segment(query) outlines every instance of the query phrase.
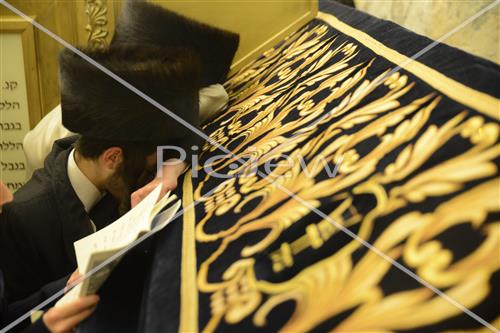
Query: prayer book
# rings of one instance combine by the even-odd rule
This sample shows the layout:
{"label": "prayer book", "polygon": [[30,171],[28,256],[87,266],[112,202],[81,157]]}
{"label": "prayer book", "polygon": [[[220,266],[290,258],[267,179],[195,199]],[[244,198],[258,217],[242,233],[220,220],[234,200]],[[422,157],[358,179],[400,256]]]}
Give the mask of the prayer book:
{"label": "prayer book", "polygon": [[[161,183],[144,199],[138,205],[114,222],[94,233],[75,242],[74,244],[79,272],[82,276],[88,273],[92,272],[89,276],[69,291],[58,301],[57,305],[66,304],[82,296],[95,294],[111,273],[125,253],[133,247],[138,239],[145,234],[157,232],[165,227],[171,221],[181,205],[181,201],[169,192],[160,199]],[[104,267],[98,267],[104,263]],[[169,207],[160,213],[167,206]]]}

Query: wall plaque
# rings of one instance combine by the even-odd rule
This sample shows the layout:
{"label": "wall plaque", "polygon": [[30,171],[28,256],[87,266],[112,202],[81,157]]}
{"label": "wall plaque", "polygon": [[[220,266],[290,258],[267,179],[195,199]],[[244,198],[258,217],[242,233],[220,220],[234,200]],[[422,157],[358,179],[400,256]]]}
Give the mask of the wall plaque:
{"label": "wall plaque", "polygon": [[24,136],[41,117],[38,78],[36,63],[34,31],[30,23],[16,17],[0,17],[0,178],[13,192],[22,186],[26,180],[26,162],[22,144]]}

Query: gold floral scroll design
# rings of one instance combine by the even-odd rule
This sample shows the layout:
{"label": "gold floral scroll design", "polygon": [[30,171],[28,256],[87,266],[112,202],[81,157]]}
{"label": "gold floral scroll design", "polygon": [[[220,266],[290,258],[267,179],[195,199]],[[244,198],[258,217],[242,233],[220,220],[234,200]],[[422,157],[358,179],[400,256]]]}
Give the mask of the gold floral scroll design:
{"label": "gold floral scroll design", "polygon": [[[250,255],[262,250],[275,240],[282,231],[310,212],[309,208],[299,205],[275,185],[279,184],[300,195],[314,207],[319,207],[319,198],[328,196],[361,180],[374,170],[376,160],[368,156],[372,163],[354,163],[357,152],[345,148],[361,143],[366,137],[380,133],[415,111],[421,111],[418,120],[411,123],[412,132],[399,131],[397,135],[386,135],[392,138],[373,152],[374,156],[380,155],[382,149],[388,150],[410,139],[412,134],[422,127],[439,100],[431,95],[418,99],[406,106],[398,107],[397,99],[406,94],[414,84],[407,84],[407,77],[396,74],[381,80],[389,71],[384,72],[374,79],[361,81],[368,68],[369,64],[352,77],[348,82],[361,83],[356,89],[338,89],[342,94],[331,93],[332,96],[341,98],[341,103],[331,115],[335,116],[346,115],[321,133],[317,133],[313,130],[304,132],[269,154],[270,146],[286,126],[272,126],[267,129],[265,135],[257,141],[252,140],[252,146],[255,150],[255,157],[258,166],[288,152],[290,159],[280,161],[273,171],[273,176],[266,179],[260,179],[255,175],[237,178],[241,193],[246,195],[243,199],[234,189],[235,177],[219,185],[221,187],[231,181],[231,186],[224,186],[224,191],[218,189],[215,196],[202,199],[203,182],[195,192],[195,198],[205,202],[206,215],[197,225],[197,241],[211,241],[230,236],[238,237],[251,230],[267,228],[271,231],[266,238],[254,245],[243,250],[245,254]],[[262,202],[252,212],[241,217],[228,230],[220,230],[216,235],[205,232],[204,227],[214,214],[222,215],[221,206],[226,207],[224,213],[232,207],[237,214],[243,210],[245,205],[256,198]],[[315,183],[314,178],[322,170],[321,160],[336,161],[342,156],[339,152],[342,148],[347,150],[344,155],[352,156],[342,164],[341,173],[328,187],[330,192],[322,190],[327,184]],[[388,93],[348,114],[353,109],[376,87],[380,79]],[[340,135],[347,129],[360,124],[368,124],[364,129],[355,135]],[[317,104],[310,113],[318,118],[325,111],[323,102]],[[310,162],[302,169],[301,157],[311,157]],[[334,137],[338,138],[318,153],[318,147],[323,146]],[[300,118],[291,129],[301,129],[303,124]],[[259,218],[264,212],[281,203],[273,212]],[[244,155],[237,155],[224,164],[234,163]],[[246,167],[244,163],[240,168],[233,169],[235,173]],[[393,112],[382,117],[389,109]],[[299,143],[307,141],[303,146],[299,147]],[[362,169],[357,173],[351,172],[358,169]],[[323,84],[317,88],[323,90]],[[330,82],[326,77],[324,82]]]}
{"label": "gold floral scroll design", "polygon": [[[251,257],[238,260],[227,269],[221,282],[209,284],[205,277],[207,266],[202,263],[198,283],[201,291],[212,292],[212,317],[204,331],[213,331],[220,319],[229,323],[236,323],[251,315],[257,327],[265,326],[268,312],[286,300],[295,300],[297,307],[282,331],[308,331],[329,318],[355,307],[356,311],[336,327],[335,331],[390,331],[428,325],[460,314],[460,310],[424,287],[385,296],[378,285],[392,265],[371,251],[357,264],[352,263],[351,254],[362,246],[359,242],[353,241],[332,256],[305,269],[289,281],[275,284],[255,279],[254,261]],[[500,221],[485,224],[488,213],[500,211],[498,200],[498,187],[500,179],[496,178],[482,183],[440,205],[433,213],[410,212],[395,220],[376,241],[374,246],[394,260],[403,259],[405,265],[415,269],[419,276],[439,288],[447,288],[448,295],[467,307],[474,307],[488,295],[490,276],[500,268],[497,253],[500,243]],[[497,175],[496,165],[490,161],[499,157],[500,146],[494,144],[498,139],[498,127],[491,123],[479,123],[475,116],[463,122],[463,114],[459,114],[435,132],[431,128],[427,131],[437,136],[438,145],[425,147],[427,136],[423,134],[415,144],[407,146],[416,153],[421,147],[435,152],[456,134],[474,141],[474,146],[462,154],[422,173],[387,193],[381,185],[392,174],[393,181],[415,166],[404,156],[408,154],[404,149],[395,159],[398,165],[389,164],[383,173],[377,174],[355,187],[353,193],[372,193],[377,199],[377,206],[361,220],[360,238],[368,239],[378,218],[393,212],[401,201],[419,202],[427,198],[459,192],[464,183]],[[452,263],[453,253],[433,238],[448,229],[464,223],[470,224],[486,236],[485,241],[469,255],[457,262]],[[339,231],[322,221],[321,234],[330,236]],[[308,229],[309,245],[318,249],[322,245]],[[218,257],[228,247],[227,236],[213,258]],[[332,217],[344,225],[340,212],[333,211]],[[464,165],[473,165],[470,170],[462,172]],[[266,295],[271,296],[263,303]],[[348,206],[353,202],[345,200]]]}
{"label": "gold floral scroll design", "polygon": [[[485,222],[489,213],[500,211],[500,205],[498,201],[499,178],[491,178],[467,191],[457,195],[437,207],[434,212],[425,214],[415,211],[405,214],[393,222],[376,241],[374,246],[393,259],[403,259],[406,266],[414,269],[419,276],[436,287],[446,289],[448,295],[466,307],[471,308],[480,303],[490,292],[489,279],[500,267],[498,252],[500,245],[500,221]],[[255,314],[254,321],[257,326],[263,326],[270,310],[286,300],[293,299],[298,304],[294,314],[282,330],[287,331],[307,331],[330,317],[357,306],[356,311],[336,327],[334,331],[390,331],[428,325],[458,315],[462,311],[425,288],[385,296],[377,285],[390,268],[390,264],[372,252],[368,252],[355,266],[350,258],[353,251],[361,247],[360,243],[353,241],[340,251],[324,261],[304,270],[290,281],[276,285],[262,282],[266,292],[274,294]],[[360,237],[367,239],[377,218],[388,214],[401,207],[401,203],[420,202],[429,197],[437,197],[452,193],[458,193],[466,182],[482,179],[498,174],[498,169],[493,161],[499,157],[498,124],[480,122],[475,116],[459,124],[464,114],[460,114],[435,133],[431,127],[427,133],[432,133],[440,146],[456,134],[474,141],[473,148],[410,179],[404,185],[393,188],[388,194],[380,185],[390,177],[395,181],[412,166],[414,160],[406,156],[411,150],[421,156],[427,155],[422,149],[436,152],[436,146],[430,145],[426,135],[422,135],[415,145],[411,145],[396,158],[397,164],[389,164],[383,173],[378,174],[355,188],[354,193],[371,193],[377,197],[377,207],[362,220]],[[452,262],[453,253],[433,238],[459,224],[468,224],[485,235],[485,239],[471,254],[456,262]],[[284,292],[283,285],[288,285],[288,291]],[[330,228],[329,233],[339,232]]]}
{"label": "gold floral scroll design", "polygon": [[[264,294],[273,295],[256,310],[253,320],[256,326],[263,326],[270,311],[287,300],[294,300],[296,304],[295,311],[281,331],[305,332],[312,329],[327,319],[350,309],[357,308],[352,314],[335,327],[334,332],[387,332],[429,325],[460,314],[460,310],[425,287],[399,292],[386,296],[378,285],[392,265],[369,250],[357,264],[352,263],[351,254],[362,245],[353,241],[340,251],[322,261],[304,269],[301,273],[286,282],[274,284],[263,281],[254,281],[256,288]],[[403,257],[405,264],[416,269],[420,276],[425,276],[428,282],[447,289],[447,294],[466,307],[471,308],[478,304],[487,296],[490,289],[488,282],[492,274],[500,268],[497,253],[500,242],[500,221],[484,224],[487,213],[500,210],[494,196],[485,196],[495,192],[499,179],[495,179],[478,186],[439,206],[436,213],[424,214],[417,211],[410,212],[395,220],[373,244],[376,248],[395,260]],[[472,223],[483,232],[486,238],[482,244],[465,258],[451,264],[452,253],[432,238],[438,233],[435,225],[440,223],[444,215],[449,227],[464,223]],[[470,222],[456,212],[465,205],[474,219]],[[425,256],[436,256],[431,260],[423,260]],[[364,219],[363,224],[370,222]]]}
{"label": "gold floral scroll design", "polygon": [[107,29],[108,20],[107,17],[108,10],[107,7],[107,0],[86,0],[85,7],[85,12],[87,16],[88,22],[85,29],[88,33],[87,40],[87,44],[90,48],[94,48],[101,49],[107,47],[107,41],[106,39],[109,33]]}
{"label": "gold floral scroll design", "polygon": [[[278,159],[271,182],[255,177],[234,177],[220,183],[213,195],[201,198],[211,174],[196,186],[194,198],[203,201],[205,213],[195,228],[198,243],[217,242],[218,247],[200,266],[197,278],[199,292],[210,294],[212,316],[204,328],[205,333],[215,331],[221,323],[236,324],[249,317],[256,327],[265,327],[268,313],[287,300],[295,301],[295,310],[281,331],[308,331],[344,311],[355,308],[354,312],[335,327],[335,331],[393,331],[429,325],[457,315],[460,311],[424,287],[384,296],[379,284],[392,266],[371,251],[354,263],[351,254],[363,246],[354,240],[328,257],[307,267],[287,282],[273,283],[256,279],[254,256],[266,250],[292,225],[311,212],[277,188],[276,184],[281,184],[314,207],[320,207],[320,199],[330,198],[339,205],[329,215],[339,224],[348,227],[359,224],[358,237],[369,239],[379,220],[403,207],[416,207],[391,222],[373,244],[390,258],[402,260],[419,275],[440,288],[447,288],[450,296],[467,306],[478,305],[489,293],[488,279],[500,268],[494,255],[499,246],[500,222],[486,220],[489,213],[500,211],[498,200],[498,169],[494,162],[500,155],[498,140],[499,126],[467,110],[458,111],[439,126],[431,122],[431,115],[440,112],[441,97],[434,93],[414,97],[408,102],[407,94],[416,86],[406,75],[395,73],[387,78],[388,69],[371,80],[365,78],[374,60],[356,63],[356,44],[336,43],[336,37],[326,37],[324,25],[308,30],[303,30],[238,74],[225,85],[231,92],[232,107],[215,121],[218,126],[211,137],[227,147],[238,136],[238,144],[232,151],[240,158],[251,153],[259,165],[273,159]],[[305,234],[292,242],[283,242],[269,256],[275,272],[294,265],[294,258],[307,248],[319,249],[339,231],[326,220],[307,226]],[[434,238],[438,235],[459,224],[470,224],[485,235],[485,241],[460,261],[452,262],[453,254]],[[243,235],[262,230],[269,232],[244,248],[236,261],[227,265],[220,281],[209,281],[208,276],[212,266],[220,264],[217,260]],[[319,131],[317,126],[304,130],[303,118],[321,116],[326,111],[326,104],[313,99],[314,94],[326,87],[332,91],[327,100],[338,101],[336,109],[320,124],[328,124]],[[444,162],[432,158],[458,137],[467,142],[470,148]],[[318,159],[336,162],[342,155],[344,159],[337,177],[316,181],[321,168]],[[355,195],[371,195],[377,206],[361,216],[353,206]],[[227,212],[239,216],[233,224],[214,233],[206,232],[205,225],[218,222]],[[451,199],[440,204],[433,213],[421,213],[417,206],[428,198],[437,198],[452,194]],[[301,169],[278,158],[285,153],[295,160],[302,156],[309,157],[307,166],[314,176],[306,177]],[[315,82],[317,89],[303,89],[293,80],[299,72],[309,74],[304,82]],[[357,150],[360,144],[373,137],[378,138],[378,145],[363,155]],[[301,111],[299,119],[286,122],[282,113],[292,112],[291,104]],[[287,70],[302,53],[309,56],[301,69]],[[237,158],[218,161],[216,170],[225,170]],[[392,155],[393,159],[382,171],[377,168],[383,157]],[[376,89],[379,97],[360,107],[361,102]],[[245,204],[256,200],[259,204],[251,211],[245,210]],[[265,79],[276,74],[281,79],[270,85]],[[439,162],[425,170],[424,165],[431,160]],[[357,132],[347,133],[354,126],[362,126]],[[286,111],[275,113],[278,104]],[[349,210],[351,218],[345,219],[343,213]],[[298,134],[287,142],[289,133]],[[247,115],[252,115],[250,122],[243,121]],[[471,296],[470,289],[479,290]],[[464,208],[469,214],[459,214]],[[248,152],[249,145],[257,148]],[[467,186],[482,181],[463,191]],[[290,57],[283,56],[284,49]],[[331,66],[322,66],[329,61]]]}

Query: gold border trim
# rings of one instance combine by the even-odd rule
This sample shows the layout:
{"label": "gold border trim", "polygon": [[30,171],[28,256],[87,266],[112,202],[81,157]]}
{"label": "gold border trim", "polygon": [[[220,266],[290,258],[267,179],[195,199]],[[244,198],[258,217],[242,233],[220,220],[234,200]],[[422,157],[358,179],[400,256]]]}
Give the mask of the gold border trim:
{"label": "gold border trim", "polygon": [[195,229],[195,213],[193,203],[193,192],[191,170],[189,170],[184,177],[183,188],[183,198],[182,202],[184,211],[183,218],[182,248],[181,271],[181,288],[179,332],[198,332],[198,290],[196,282],[197,267],[196,262]]}
{"label": "gold border trim", "polygon": [[369,48],[377,54],[396,64],[408,63],[404,66],[404,70],[410,72],[455,101],[481,112],[497,120],[500,120],[500,100],[490,95],[473,89],[445,76],[441,73],[417,61],[413,60],[402,54],[386,46],[367,34],[361,31],[356,29],[341,21],[334,16],[323,12],[319,12],[317,18],[322,20],[341,32],[357,40],[365,46]]}

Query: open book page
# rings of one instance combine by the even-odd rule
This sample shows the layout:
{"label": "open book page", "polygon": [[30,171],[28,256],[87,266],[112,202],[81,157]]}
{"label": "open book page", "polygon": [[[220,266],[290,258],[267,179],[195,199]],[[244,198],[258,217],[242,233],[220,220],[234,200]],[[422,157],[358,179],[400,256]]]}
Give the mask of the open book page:
{"label": "open book page", "polygon": [[[159,213],[153,214],[156,215],[156,216],[152,222],[151,226],[153,231],[157,232],[167,226],[169,222],[171,222],[181,205],[181,201],[179,199],[174,205],[158,215],[157,214]],[[176,199],[176,198],[175,194],[173,196],[168,199]],[[163,207],[165,206],[173,200],[169,200]],[[158,211],[161,210],[160,208]]]}
{"label": "open book page", "polygon": [[[121,257],[118,258],[109,263],[97,271],[65,294],[57,303],[57,305],[64,305],[77,299],[81,296],[95,294],[109,276],[114,268],[120,261]],[[91,255],[89,262],[89,272],[119,251],[120,250],[112,250],[107,252],[99,252]]]}
{"label": "open book page", "polygon": [[[78,287],[80,287],[77,296],[83,296],[96,293],[115,267],[119,262],[122,256],[120,256],[100,269],[90,277],[82,282]],[[171,207],[160,214],[154,219],[153,223],[155,223],[154,232],[157,232],[165,227],[172,219],[178,210],[181,204],[180,199]],[[87,265],[87,270],[90,271],[97,267],[109,258],[121,250],[122,248],[112,249],[112,250],[93,253],[92,254]],[[155,205],[155,207],[159,207],[158,211],[173,200],[164,200],[159,202],[162,206]],[[138,236],[142,235],[150,231],[151,229],[147,230],[142,230]],[[168,199],[176,199],[175,195]]]}
{"label": "open book page", "polygon": [[[161,185],[160,185],[153,191],[133,209],[116,221],[101,230],[74,243],[79,270],[81,274],[86,274],[98,266],[112,256],[133,242],[141,235],[150,231],[153,223],[155,224],[154,231],[157,232],[166,226],[172,219],[181,205],[180,199],[163,213],[157,215],[162,209],[173,201],[177,199],[176,195],[169,196],[169,192],[155,204],[161,190]],[[105,266],[71,290],[57,303],[60,304],[65,304],[81,296],[88,295],[95,293],[105,281],[110,274],[113,268],[118,264],[121,256],[109,263]]]}
{"label": "open book page", "polygon": [[167,225],[170,220],[175,214],[181,205],[181,201],[179,200],[171,207],[164,212],[159,214],[162,209],[177,199],[177,195],[171,195],[171,197],[169,192],[164,196],[156,203],[151,211],[149,218],[149,222],[146,228],[140,230],[139,235],[141,235],[152,230],[154,226],[161,222],[167,223],[162,227],[160,229]]}
{"label": "open book page", "polygon": [[114,222],[102,229],[90,235],[75,242],[74,244],[77,262],[81,273],[88,270],[87,267],[90,255],[95,252],[104,251],[122,247],[131,242],[135,239],[141,230],[148,229],[151,222],[150,215],[156,203],[161,190],[161,183],[144,199],[138,205]]}

